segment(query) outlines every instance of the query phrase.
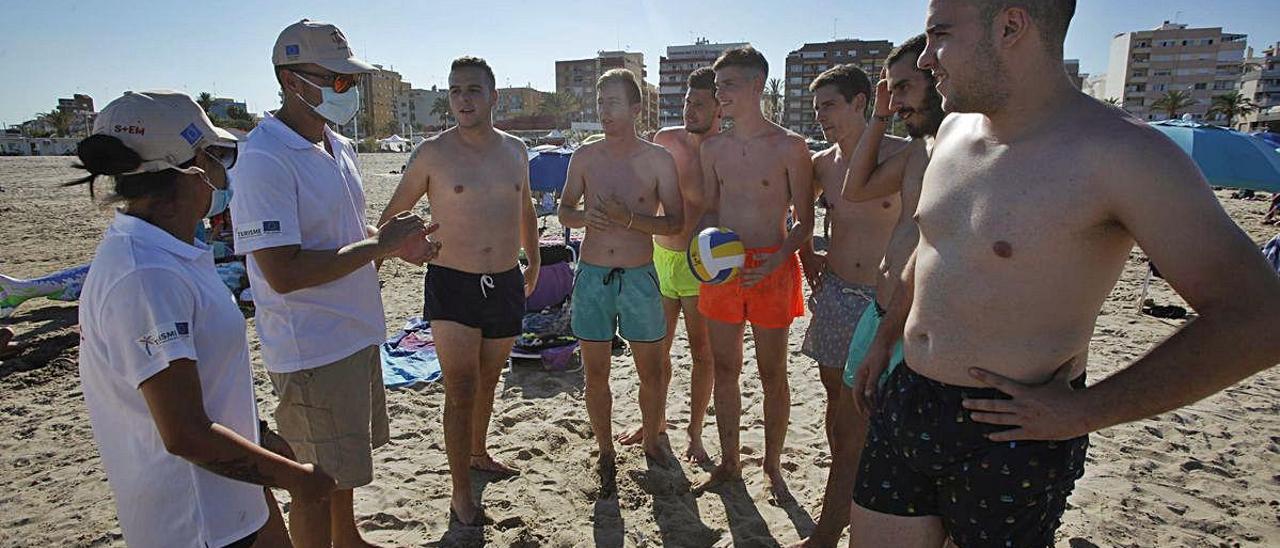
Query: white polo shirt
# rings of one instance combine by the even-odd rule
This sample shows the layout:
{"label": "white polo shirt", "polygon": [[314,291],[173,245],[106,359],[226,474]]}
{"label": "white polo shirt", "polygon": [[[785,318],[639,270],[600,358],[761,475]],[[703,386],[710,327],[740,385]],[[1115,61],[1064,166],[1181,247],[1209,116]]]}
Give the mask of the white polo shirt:
{"label": "white polo shirt", "polygon": [[341,278],[328,283],[283,294],[274,291],[266,281],[252,252],[273,247],[300,245],[303,250],[334,250],[366,238],[365,196],[358,171],[356,153],[350,141],[326,128],[324,133],[336,155],[332,156],[320,145],[308,141],[274,117],[268,114],[241,145],[237,163],[229,176],[236,193],[231,204],[236,253],[248,256],[248,273],[256,308],[256,325],[266,366],[270,372],[286,373],[319,367],[341,360],[367,347],[380,344],[387,335],[377,273],[372,262]]}
{"label": "white polo shirt", "polygon": [[252,383],[245,322],[231,294],[216,273],[211,250],[179,241],[167,232],[138,218],[118,212],[96,251],[80,297],[79,318],[82,336],[79,360],[81,382],[93,431],[116,503],[120,524],[127,544],[132,547],[220,547],[250,535],[264,525],[269,515],[262,487],[222,477],[167,452],[139,386],[180,358],[196,361],[205,411],[210,419],[258,443],[258,418]]}

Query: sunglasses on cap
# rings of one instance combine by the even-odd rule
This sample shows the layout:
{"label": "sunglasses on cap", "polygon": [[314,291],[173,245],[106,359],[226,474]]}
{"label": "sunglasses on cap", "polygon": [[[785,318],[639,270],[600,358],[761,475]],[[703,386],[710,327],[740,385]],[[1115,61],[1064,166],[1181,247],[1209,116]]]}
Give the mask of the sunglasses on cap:
{"label": "sunglasses on cap", "polygon": [[357,75],[351,74],[323,74],[289,69],[293,72],[322,79],[322,84],[329,86],[337,93],[343,93],[357,85]]}
{"label": "sunglasses on cap", "polygon": [[225,170],[229,170],[235,165],[238,155],[238,146],[234,143],[218,143],[205,146],[202,151],[220,164]]}

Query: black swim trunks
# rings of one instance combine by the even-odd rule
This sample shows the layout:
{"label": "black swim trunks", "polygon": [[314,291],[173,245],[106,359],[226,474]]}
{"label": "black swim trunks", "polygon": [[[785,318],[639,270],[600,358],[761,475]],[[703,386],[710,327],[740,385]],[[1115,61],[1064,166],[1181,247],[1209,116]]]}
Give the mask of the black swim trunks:
{"label": "black swim trunks", "polygon": [[452,321],[469,327],[480,329],[483,338],[494,339],[512,337],[520,335],[525,305],[524,278],[518,266],[502,273],[488,274],[474,274],[437,265],[430,265],[427,270],[424,285],[424,320]]}
{"label": "black swim trunks", "polygon": [[[961,403],[963,399],[1009,399],[996,389],[963,387],[941,383],[920,375],[903,363],[893,372],[878,396],[881,403],[872,416],[853,498],[860,506],[881,513],[904,516],[940,516],[949,537],[960,547],[1028,547],[1051,546],[1074,483],[1082,475],[1088,443],[1087,436],[1056,442],[1033,441],[991,442],[984,435],[1010,427],[973,422]],[[1084,375],[1071,383],[1077,388],[1084,388]]]}

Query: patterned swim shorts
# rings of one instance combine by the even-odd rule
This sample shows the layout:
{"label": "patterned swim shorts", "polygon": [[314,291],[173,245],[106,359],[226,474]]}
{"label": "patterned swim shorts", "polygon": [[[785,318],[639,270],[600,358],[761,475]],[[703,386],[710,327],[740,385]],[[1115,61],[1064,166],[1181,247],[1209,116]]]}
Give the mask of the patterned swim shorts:
{"label": "patterned swim shorts", "polygon": [[[960,403],[965,399],[1009,399],[996,389],[964,387],[944,384],[918,374],[905,363],[895,369],[879,395],[880,404],[872,416],[856,482],[854,502],[874,512],[905,516],[940,516],[949,537],[959,546],[1028,547],[1051,546],[1075,480],[1082,477],[1089,436],[1062,441],[992,442],[985,435],[1010,427],[974,422]],[[1084,374],[1072,386],[1084,388]]]}

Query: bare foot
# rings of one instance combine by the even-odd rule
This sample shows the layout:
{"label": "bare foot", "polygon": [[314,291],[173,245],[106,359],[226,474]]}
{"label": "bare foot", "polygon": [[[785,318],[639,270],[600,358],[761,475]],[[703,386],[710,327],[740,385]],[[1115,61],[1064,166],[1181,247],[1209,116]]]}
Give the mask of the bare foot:
{"label": "bare foot", "polygon": [[694,487],[691,491],[696,495],[700,494],[723,483],[730,482],[741,481],[741,467],[730,467],[727,463],[722,463],[714,469],[706,480]]}
{"label": "bare foot", "polygon": [[486,453],[470,456],[470,468],[477,471],[491,473],[503,476],[511,476],[518,475],[521,471],[494,458]]}
{"label": "bare foot", "polygon": [[458,524],[464,527],[480,527],[484,525],[484,516],[482,511],[479,507],[472,505],[468,505],[462,512],[451,504],[450,511],[450,521]]}
{"label": "bare foot", "polygon": [[672,464],[672,460],[669,456],[669,447],[660,440],[652,443],[646,443],[643,449],[646,456],[652,462],[662,467],[666,467]]}
{"label": "bare foot", "polygon": [[689,434],[689,444],[684,453],[685,460],[690,463],[700,465],[711,462],[711,459],[704,446],[700,435]]}
{"label": "bare foot", "polygon": [[16,334],[10,327],[0,327],[0,357],[9,354],[9,344]]}
{"label": "bare foot", "polygon": [[615,497],[617,488],[616,483],[616,454],[612,452],[600,455],[597,465],[597,472],[600,479],[599,499],[606,499]]}
{"label": "bare foot", "polygon": [[787,486],[784,478],[780,470],[770,470],[766,468],[765,472],[769,486],[769,502],[779,505],[795,500]]}
{"label": "bare foot", "polygon": [[643,427],[637,427],[627,432],[625,431],[614,437],[615,441],[621,445],[625,446],[639,444],[643,439]]}

